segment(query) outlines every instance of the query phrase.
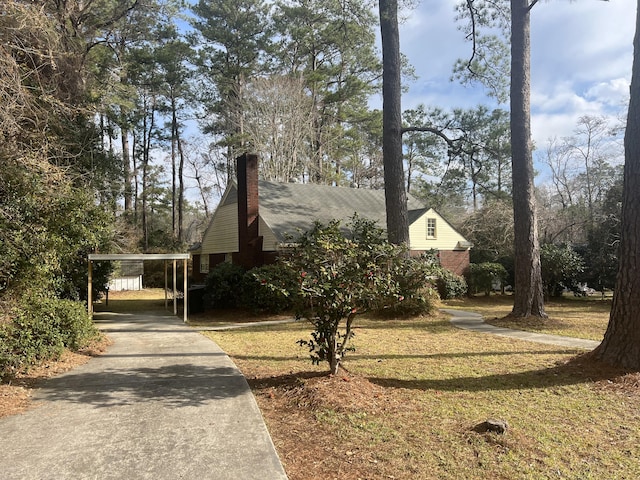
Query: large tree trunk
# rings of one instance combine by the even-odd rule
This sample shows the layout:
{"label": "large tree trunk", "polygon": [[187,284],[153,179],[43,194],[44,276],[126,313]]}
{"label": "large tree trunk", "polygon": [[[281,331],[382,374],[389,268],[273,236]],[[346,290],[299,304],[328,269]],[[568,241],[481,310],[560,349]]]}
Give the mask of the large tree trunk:
{"label": "large tree trunk", "polygon": [[132,188],[132,179],[130,155],[129,132],[127,128],[121,126],[122,157],[123,165],[124,196],[124,208],[125,212],[131,212],[133,204],[132,199],[133,195]]}
{"label": "large tree trunk", "polygon": [[172,233],[174,238],[177,237],[178,232],[177,223],[177,204],[176,199],[177,195],[176,190],[176,167],[177,145],[177,125],[176,102],[172,92],[171,97],[172,123],[171,121],[171,153],[172,175]]}
{"label": "large tree trunk", "polygon": [[511,0],[511,19],[512,23],[511,46],[511,129],[514,213],[515,259],[515,290],[512,316],[519,317],[537,316],[545,317],[541,271],[535,199],[530,120],[530,14],[528,0]]}
{"label": "large tree trunk", "polygon": [[383,157],[388,238],[391,243],[409,245],[409,237],[407,203],[407,198],[404,186],[404,176],[402,142],[401,89],[401,65],[398,22],[397,17],[397,0],[379,0],[379,6],[383,61]]}
{"label": "large tree trunk", "polygon": [[602,343],[594,352],[597,358],[614,365],[640,371],[640,286],[640,33],[638,29],[640,22],[640,0],[638,5],[631,86],[631,94],[625,134],[625,157],[621,236],[619,255],[619,265],[609,323]]}
{"label": "large tree trunk", "polygon": [[184,219],[185,197],[184,190],[185,192],[184,179],[184,164],[185,158],[182,146],[179,129],[176,129],[177,137],[177,142],[179,158],[178,171],[178,240],[181,244],[184,240]]}

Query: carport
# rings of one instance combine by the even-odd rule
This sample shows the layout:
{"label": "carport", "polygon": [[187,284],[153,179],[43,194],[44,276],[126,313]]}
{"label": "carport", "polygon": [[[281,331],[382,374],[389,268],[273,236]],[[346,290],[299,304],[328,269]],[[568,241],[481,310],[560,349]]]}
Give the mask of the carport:
{"label": "carport", "polygon": [[177,261],[182,260],[184,273],[183,288],[184,295],[183,322],[187,322],[188,301],[187,296],[187,282],[189,253],[172,253],[168,254],[88,254],[88,311],[89,315],[93,315],[92,280],[93,261],[138,261],[161,260],[165,260],[165,307],[167,304],[168,275],[167,266],[169,261],[172,261],[173,275],[173,283],[172,287],[173,295],[173,313],[177,316],[177,281],[176,277],[177,269]]}

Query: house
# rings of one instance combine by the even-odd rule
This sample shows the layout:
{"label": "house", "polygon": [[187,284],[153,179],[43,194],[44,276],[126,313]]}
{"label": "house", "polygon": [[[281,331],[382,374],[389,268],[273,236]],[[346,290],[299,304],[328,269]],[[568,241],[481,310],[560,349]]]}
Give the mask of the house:
{"label": "house", "polygon": [[[203,283],[210,268],[224,261],[240,264],[247,269],[273,262],[282,248],[300,232],[309,230],[317,220],[325,224],[334,219],[346,221],[356,213],[360,216],[375,221],[384,228],[386,224],[385,191],[311,184],[266,182],[258,179],[258,156],[245,154],[237,159],[238,182],[228,186],[198,247],[192,250],[194,283]],[[424,207],[419,201],[408,195],[410,251],[413,256],[436,248],[441,264],[456,274],[462,274],[469,264],[469,251],[471,244],[433,209]]]}

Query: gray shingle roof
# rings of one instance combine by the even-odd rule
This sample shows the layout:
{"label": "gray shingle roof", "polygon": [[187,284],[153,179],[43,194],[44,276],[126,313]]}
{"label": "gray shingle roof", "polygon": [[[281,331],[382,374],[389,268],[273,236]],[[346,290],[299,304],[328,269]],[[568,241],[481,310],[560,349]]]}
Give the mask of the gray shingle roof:
{"label": "gray shingle roof", "polygon": [[[295,237],[302,231],[307,231],[313,226],[313,222],[317,220],[325,224],[334,219],[339,219],[345,222],[356,213],[362,217],[376,221],[381,228],[386,228],[385,194],[383,190],[359,189],[312,184],[278,183],[259,181],[259,213],[263,220],[271,229],[280,242],[288,241],[287,235]],[[409,223],[413,222],[427,210],[415,197],[408,196]]]}

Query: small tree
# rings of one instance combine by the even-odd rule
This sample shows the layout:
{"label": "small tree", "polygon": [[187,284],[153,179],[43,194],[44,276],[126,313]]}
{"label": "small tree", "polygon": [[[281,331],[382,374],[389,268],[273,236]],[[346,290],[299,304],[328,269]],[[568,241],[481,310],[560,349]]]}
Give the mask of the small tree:
{"label": "small tree", "polygon": [[295,296],[297,317],[308,319],[314,326],[311,339],[298,342],[309,347],[312,361],[316,364],[325,361],[329,363],[331,374],[337,374],[340,363],[346,352],[351,350],[350,341],[354,335],[352,324],[357,314],[396,304],[403,300],[402,290],[403,278],[406,273],[406,264],[410,263],[405,254],[405,247],[393,245],[384,239],[382,230],[371,221],[355,217],[343,229],[336,219],[327,225],[316,223],[312,229],[301,236],[295,249],[282,261],[297,273],[299,285]]}

